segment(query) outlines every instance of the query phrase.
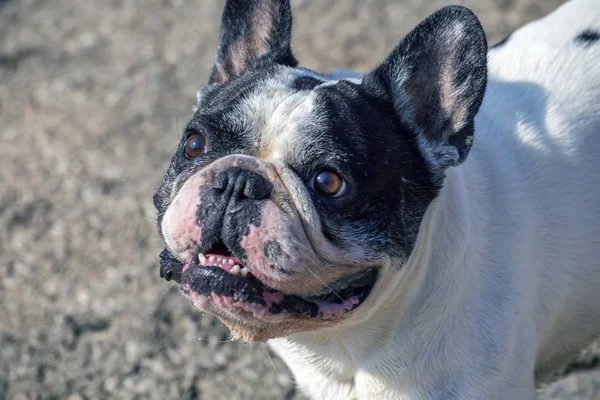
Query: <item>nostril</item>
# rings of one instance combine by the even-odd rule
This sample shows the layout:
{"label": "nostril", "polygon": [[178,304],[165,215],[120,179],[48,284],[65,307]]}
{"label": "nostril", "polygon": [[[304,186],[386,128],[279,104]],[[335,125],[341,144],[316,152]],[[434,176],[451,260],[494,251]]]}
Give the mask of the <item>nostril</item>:
{"label": "nostril", "polygon": [[[227,170],[220,172],[213,181],[211,185],[214,189],[222,193],[228,191],[227,198],[230,196],[237,201],[245,199],[262,200],[271,196],[273,186],[264,176],[259,173],[238,167],[232,167]],[[226,198],[222,201],[228,201]]]}
{"label": "nostril", "polygon": [[222,191],[226,189],[228,184],[229,179],[226,171],[222,171],[224,172],[219,173],[215,180],[214,180],[212,184],[213,188],[217,189]]}
{"label": "nostril", "polygon": [[245,197],[257,200],[261,200],[266,198],[270,196],[271,192],[271,184],[265,180],[262,176],[258,175],[254,175],[248,179],[244,188],[243,194]]}

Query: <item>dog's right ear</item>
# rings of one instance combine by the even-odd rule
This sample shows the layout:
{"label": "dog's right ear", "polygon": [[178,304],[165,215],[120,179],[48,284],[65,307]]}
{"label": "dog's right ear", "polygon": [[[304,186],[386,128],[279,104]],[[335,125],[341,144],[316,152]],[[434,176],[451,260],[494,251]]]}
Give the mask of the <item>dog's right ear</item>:
{"label": "dog's right ear", "polygon": [[413,132],[419,147],[430,167],[440,177],[447,167],[457,165],[464,161],[473,143],[474,120],[484,96],[487,78],[487,44],[485,34],[476,16],[468,9],[458,6],[448,6],[434,13],[422,22],[400,42],[382,64],[364,77],[363,84],[372,88],[378,93],[392,101],[400,121]]}
{"label": "dog's right ear", "polygon": [[274,63],[292,66],[296,66],[297,62],[291,51],[291,38],[292,20],[291,9],[289,0],[227,0],[223,11],[219,41],[215,63],[208,83],[224,83],[242,74],[247,67],[256,62]]}

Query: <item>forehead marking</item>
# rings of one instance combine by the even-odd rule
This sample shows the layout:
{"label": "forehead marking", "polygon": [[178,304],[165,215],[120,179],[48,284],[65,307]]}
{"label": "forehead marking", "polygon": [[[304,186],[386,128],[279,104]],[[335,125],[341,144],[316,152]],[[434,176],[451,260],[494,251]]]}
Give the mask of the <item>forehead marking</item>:
{"label": "forehead marking", "polygon": [[313,118],[312,114],[314,110],[316,93],[312,91],[296,91],[285,85],[279,83],[269,85],[264,89],[257,92],[248,98],[246,104],[252,124],[252,129],[255,136],[255,142],[259,143],[259,158],[268,161],[284,158],[286,152],[294,148],[294,142],[300,139],[298,133],[300,125],[307,123]]}
{"label": "forehead marking", "polygon": [[[338,70],[328,75],[322,75],[306,69],[285,67],[261,84],[243,103],[240,108],[252,126],[253,140],[258,148],[258,157],[266,161],[285,158],[286,153],[294,151],[305,135],[300,132],[303,126],[317,125],[319,116],[315,113],[317,92],[319,88],[337,84],[340,80],[347,80],[357,84],[361,83],[363,75],[349,71]],[[304,78],[312,78],[322,82],[311,90],[302,90],[294,87],[294,81]]]}
{"label": "forehead marking", "polygon": [[261,139],[262,147],[266,149],[266,159],[282,159],[285,155],[287,151],[293,151],[294,144],[299,142],[302,138],[300,131],[300,125],[309,123],[313,117],[315,106],[315,92],[310,91],[291,96],[280,105],[270,117],[261,135]]}

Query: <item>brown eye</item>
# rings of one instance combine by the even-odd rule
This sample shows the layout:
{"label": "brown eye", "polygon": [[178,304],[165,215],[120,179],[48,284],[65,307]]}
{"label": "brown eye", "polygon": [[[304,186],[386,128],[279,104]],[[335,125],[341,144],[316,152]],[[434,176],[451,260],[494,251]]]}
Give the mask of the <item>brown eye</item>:
{"label": "brown eye", "polygon": [[185,153],[186,157],[191,158],[196,158],[203,154],[206,150],[206,141],[204,137],[200,134],[195,132],[190,134],[186,142]]}
{"label": "brown eye", "polygon": [[346,186],[344,180],[336,173],[330,170],[322,170],[315,175],[314,180],[314,187],[317,191],[323,195],[331,197],[338,197],[343,195]]}

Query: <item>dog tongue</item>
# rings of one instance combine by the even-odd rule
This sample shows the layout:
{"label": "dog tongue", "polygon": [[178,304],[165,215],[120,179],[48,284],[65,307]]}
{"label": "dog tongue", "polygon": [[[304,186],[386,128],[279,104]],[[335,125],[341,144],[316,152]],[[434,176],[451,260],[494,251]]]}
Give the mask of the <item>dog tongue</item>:
{"label": "dog tongue", "polygon": [[352,310],[353,306],[360,302],[359,296],[354,296],[347,299],[341,304],[337,303],[333,303],[317,301],[316,303],[323,318],[326,319],[342,315],[345,312]]}

